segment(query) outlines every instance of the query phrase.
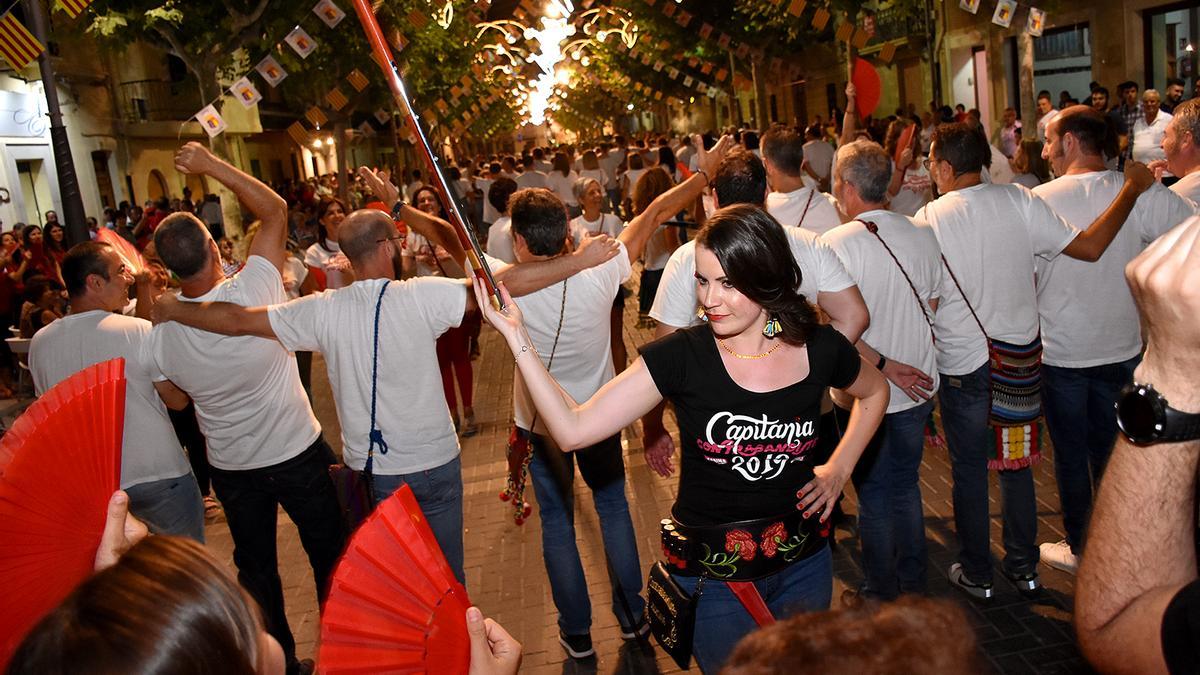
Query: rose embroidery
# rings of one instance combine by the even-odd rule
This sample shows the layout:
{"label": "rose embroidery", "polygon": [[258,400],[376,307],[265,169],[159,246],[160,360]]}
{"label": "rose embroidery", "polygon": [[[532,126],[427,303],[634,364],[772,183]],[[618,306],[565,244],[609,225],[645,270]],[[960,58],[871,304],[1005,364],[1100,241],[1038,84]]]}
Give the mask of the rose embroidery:
{"label": "rose embroidery", "polygon": [[757,548],[754,538],[747,531],[738,529],[728,532],[726,536],[725,550],[730,553],[734,553],[740,556],[742,560],[749,562],[755,557]]}
{"label": "rose embroidery", "polygon": [[761,547],[762,552],[767,558],[771,558],[775,556],[777,552],[779,544],[785,540],[786,535],[786,531],[782,522],[776,522],[765,529],[762,536]]}

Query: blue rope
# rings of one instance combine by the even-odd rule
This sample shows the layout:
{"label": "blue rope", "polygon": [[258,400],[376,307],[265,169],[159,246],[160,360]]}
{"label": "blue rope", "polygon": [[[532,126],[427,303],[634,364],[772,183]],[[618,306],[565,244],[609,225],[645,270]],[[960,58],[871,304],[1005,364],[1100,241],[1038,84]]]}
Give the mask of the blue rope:
{"label": "blue rope", "polygon": [[379,327],[382,299],[390,283],[386,279],[380,290],[375,310],[373,345],[372,377],[371,386],[371,412],[368,455],[365,466],[365,472],[369,477],[372,473],[374,448],[378,445],[382,454],[387,454],[389,447],[383,437],[382,432],[376,424],[377,390],[379,333]]}

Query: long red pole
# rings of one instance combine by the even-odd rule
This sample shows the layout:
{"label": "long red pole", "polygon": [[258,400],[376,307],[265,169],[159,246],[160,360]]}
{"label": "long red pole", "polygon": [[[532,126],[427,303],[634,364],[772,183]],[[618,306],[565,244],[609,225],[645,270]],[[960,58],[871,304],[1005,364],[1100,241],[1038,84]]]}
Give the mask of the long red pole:
{"label": "long red pole", "polygon": [[399,109],[410,131],[417,140],[417,148],[426,160],[432,182],[447,207],[447,214],[468,257],[468,261],[475,276],[483,281],[496,306],[501,309],[503,305],[490,269],[487,265],[473,229],[464,217],[444,175],[439,162],[419,124],[419,118],[409,99],[403,80],[372,9],[370,0],[354,0],[355,9],[376,59],[382,70]]}

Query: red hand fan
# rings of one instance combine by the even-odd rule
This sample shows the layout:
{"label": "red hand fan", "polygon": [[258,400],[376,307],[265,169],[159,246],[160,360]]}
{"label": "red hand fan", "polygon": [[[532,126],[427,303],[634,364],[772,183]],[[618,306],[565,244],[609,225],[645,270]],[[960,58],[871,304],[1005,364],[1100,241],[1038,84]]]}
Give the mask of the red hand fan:
{"label": "red hand fan", "polygon": [[867,61],[861,58],[856,58],[853,69],[852,81],[855,85],[857,96],[857,105],[859,117],[864,119],[874,112],[880,101],[882,90],[882,85],[879,74],[875,68]]}
{"label": "red hand fan", "polygon": [[146,266],[144,259],[135,246],[115,232],[106,228],[102,228],[97,232],[96,241],[108,244],[114,248],[132,274],[140,273]]}
{"label": "red hand fan", "polygon": [[111,494],[118,488],[125,405],[124,359],[114,359],[82,370],[46,392],[19,417],[0,442],[0,543],[0,593],[5,609],[0,615],[0,671],[4,670],[11,655],[29,629],[91,573]]}
{"label": "red hand fan", "polygon": [[322,613],[318,670],[322,673],[420,673],[431,672],[464,673],[468,671],[470,651],[465,615],[470,604],[465,589],[457,582],[410,488],[406,484],[381,503],[356,531],[336,569]]}

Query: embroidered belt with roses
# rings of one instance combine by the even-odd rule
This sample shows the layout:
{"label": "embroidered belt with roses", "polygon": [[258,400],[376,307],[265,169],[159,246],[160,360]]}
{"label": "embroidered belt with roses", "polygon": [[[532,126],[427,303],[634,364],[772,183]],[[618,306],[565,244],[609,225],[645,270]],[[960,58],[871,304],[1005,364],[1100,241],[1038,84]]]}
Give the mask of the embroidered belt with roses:
{"label": "embroidered belt with roses", "polygon": [[662,548],[668,569],[674,573],[687,576],[702,576],[725,581],[751,581],[771,575],[818,552],[826,546],[830,523],[821,523],[817,517],[805,519],[799,509],[778,516],[707,526],[689,526],[673,517],[661,520]]}

